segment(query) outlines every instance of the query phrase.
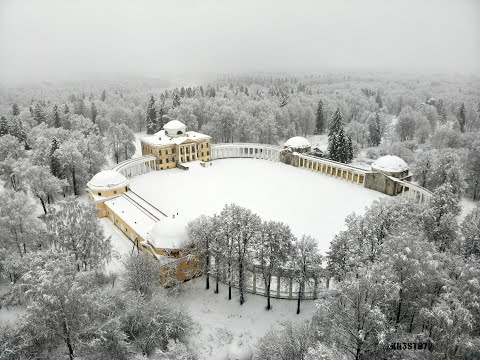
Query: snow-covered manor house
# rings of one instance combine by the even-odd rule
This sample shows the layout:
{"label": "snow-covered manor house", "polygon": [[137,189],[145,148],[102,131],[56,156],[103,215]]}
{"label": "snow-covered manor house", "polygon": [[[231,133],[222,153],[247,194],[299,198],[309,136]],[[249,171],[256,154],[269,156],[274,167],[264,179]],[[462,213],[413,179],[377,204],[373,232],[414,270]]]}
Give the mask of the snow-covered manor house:
{"label": "snow-covered manor house", "polygon": [[157,171],[176,167],[180,164],[187,162],[198,160],[203,161],[211,161],[211,137],[207,135],[193,131],[186,131],[186,125],[177,120],[172,120],[165,124],[162,130],[150,136],[141,139],[141,145],[142,155],[153,155],[157,158],[155,162]]}

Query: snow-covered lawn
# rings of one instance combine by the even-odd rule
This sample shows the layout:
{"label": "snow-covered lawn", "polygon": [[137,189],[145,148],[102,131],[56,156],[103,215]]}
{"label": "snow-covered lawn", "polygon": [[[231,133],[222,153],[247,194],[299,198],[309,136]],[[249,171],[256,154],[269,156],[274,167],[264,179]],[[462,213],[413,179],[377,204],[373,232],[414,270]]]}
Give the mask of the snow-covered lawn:
{"label": "snow-covered lawn", "polygon": [[290,225],[295,235],[309,234],[317,238],[321,251],[326,251],[335,234],[343,228],[345,217],[353,212],[362,213],[367,205],[385,195],[347,181],[280,163],[251,159],[226,159],[214,161],[211,167],[192,166],[188,171],[177,169],[151,172],[131,179],[131,189],[165,213],[171,215],[179,213],[174,219],[185,224],[203,213],[208,215],[221,211],[225,204],[234,203],[248,208],[257,213],[264,219],[280,221]]}
{"label": "snow-covered lawn", "polygon": [[205,279],[201,277],[181,285],[182,291],[177,298],[179,303],[184,305],[196,324],[190,342],[193,347],[197,351],[201,360],[225,360],[228,346],[234,339],[241,339],[249,344],[253,350],[258,339],[262,336],[272,327],[280,329],[288,320],[292,322],[310,320],[314,313],[315,301],[302,301],[302,312],[296,316],[296,301],[272,299],[272,310],[265,311],[266,298],[262,296],[247,294],[246,302],[241,306],[235,289],[232,300],[228,301],[228,286],[221,284],[219,294],[214,294],[211,281],[211,290],[205,290]]}

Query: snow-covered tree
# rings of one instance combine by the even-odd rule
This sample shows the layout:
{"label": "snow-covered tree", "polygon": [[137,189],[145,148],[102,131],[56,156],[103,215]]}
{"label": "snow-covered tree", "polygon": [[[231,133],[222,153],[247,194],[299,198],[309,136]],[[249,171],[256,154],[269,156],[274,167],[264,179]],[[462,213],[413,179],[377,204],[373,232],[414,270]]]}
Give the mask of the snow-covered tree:
{"label": "snow-covered tree", "polygon": [[94,101],[91,102],[90,117],[93,123],[96,123],[96,119],[98,115],[98,111],[96,105]]}
{"label": "snow-covered tree", "polygon": [[113,124],[109,129],[107,137],[109,142],[109,146],[112,153],[112,157],[117,164],[122,161],[130,159],[133,155],[135,151],[135,137],[133,131],[124,124]]}
{"label": "snow-covered tree", "polygon": [[144,296],[149,297],[155,290],[159,283],[158,279],[160,270],[160,263],[150,255],[142,252],[137,252],[124,257],[123,262],[125,268],[124,275],[124,286],[126,290],[138,292]]}
{"label": "snow-covered tree", "polygon": [[454,149],[445,149],[436,153],[427,183],[427,187],[432,190],[433,190],[444,184],[450,184],[454,193],[458,196],[462,193],[465,187],[464,174],[459,156]]}
{"label": "snow-covered tree", "polygon": [[211,244],[211,240],[214,236],[216,229],[212,228],[213,223],[212,219],[202,214],[201,216],[187,224],[187,233],[191,242],[194,246],[199,255],[203,258],[204,268],[203,272],[206,279],[206,289],[208,290],[210,287],[210,266]]}
{"label": "snow-covered tree", "polygon": [[255,242],[257,236],[259,236],[261,221],[260,217],[248,209],[233,204],[227,206],[230,216],[229,220],[232,221],[232,230],[234,237],[234,248],[236,260],[236,266],[238,273],[238,283],[240,299],[240,306],[244,303],[246,267],[247,265],[247,259],[251,245]]}
{"label": "snow-covered tree", "polygon": [[464,256],[467,257],[474,255],[480,260],[480,204],[476,204],[478,205],[470,212],[466,215],[464,220],[461,226],[461,230],[463,237],[461,244],[461,251]]}
{"label": "snow-covered tree", "polygon": [[300,305],[304,296],[305,288],[309,275],[315,275],[321,270],[323,258],[320,254],[318,248],[318,241],[310,236],[304,235],[294,243],[292,261],[294,276],[298,286],[297,309],[297,314],[300,314]]}
{"label": "snow-covered tree", "polygon": [[440,251],[445,251],[451,247],[458,235],[458,225],[455,217],[460,213],[460,209],[458,197],[455,193],[452,184],[446,183],[437,188],[429,202],[422,215],[423,224],[426,235],[429,240],[436,244]]}
{"label": "snow-covered tree", "polygon": [[156,126],[157,120],[157,112],[155,106],[155,99],[152,94],[150,98],[147,108],[146,127],[147,125],[147,134],[153,134],[156,130],[157,124]]}
{"label": "snow-covered tree", "polygon": [[139,349],[143,355],[149,356],[157,349],[166,350],[170,341],[178,341],[184,337],[190,331],[192,321],[186,311],[173,303],[160,294],[156,294],[148,299],[139,295],[134,292],[127,292],[124,297],[123,313],[121,319],[121,326],[133,346]]}
{"label": "snow-covered tree", "polygon": [[67,180],[60,180],[51,173],[48,166],[30,165],[26,170],[24,177],[27,185],[31,193],[37,198],[38,198],[42,206],[44,213],[47,214],[47,208],[46,204],[51,202],[54,198],[62,192],[63,187],[68,185]]}
{"label": "snow-covered tree", "polygon": [[460,132],[464,133],[465,132],[466,116],[466,108],[464,103],[462,103],[459,108],[457,116]]}
{"label": "snow-covered tree", "polygon": [[258,341],[256,345],[256,351],[254,355],[254,360],[301,359],[306,359],[309,351],[314,349],[316,345],[315,340],[315,327],[310,323],[305,323],[293,324],[289,321],[283,330],[271,329],[262,337]]}
{"label": "snow-covered tree", "polygon": [[411,169],[411,170],[414,175],[415,179],[422,187],[426,187],[428,182],[430,179],[432,170],[437,154],[437,150],[427,150],[429,151],[424,151],[418,154],[416,160]]}
{"label": "snow-covered tree", "polygon": [[270,299],[271,297],[270,293],[272,276],[276,275],[279,276],[279,269],[285,264],[292,249],[293,241],[294,237],[288,225],[279,222],[271,221],[262,223],[260,235],[256,238],[254,256],[255,260],[259,265],[261,270],[267,296],[267,310],[271,309]]}
{"label": "snow-covered tree", "polygon": [[0,121],[0,137],[1,137],[5,135],[9,134],[9,128],[7,120],[5,117],[6,116],[1,116]]}
{"label": "snow-covered tree", "polygon": [[0,247],[9,251],[16,251],[21,258],[28,250],[33,251],[41,245],[44,239],[45,230],[45,226],[38,218],[35,213],[35,206],[29,197],[22,192],[4,191],[0,192]]}
{"label": "snow-covered tree", "polygon": [[381,141],[381,125],[380,116],[378,112],[376,112],[375,115],[374,119],[369,123],[369,133],[370,143],[375,146],[379,145]]}
{"label": "snow-covered tree", "polygon": [[53,108],[53,125],[55,128],[59,128],[62,126],[62,122],[61,118],[57,104],[55,104]]}
{"label": "snow-covered tree", "polygon": [[332,118],[329,131],[328,138],[328,151],[331,159],[337,161],[341,162],[346,163],[350,162],[353,158],[353,152],[352,141],[350,137],[345,134],[343,122],[343,118],[338,107]]}
{"label": "snow-covered tree", "polygon": [[105,264],[111,258],[111,247],[110,238],[106,238],[104,234],[103,228],[98,218],[96,209],[92,206],[79,203],[75,198],[68,198],[61,206],[59,210],[50,212],[48,219],[48,227],[52,237],[51,242],[54,249],[64,252],[73,259],[78,271],[97,268]]}
{"label": "snow-covered tree", "polygon": [[37,102],[34,109],[33,114],[34,120],[35,120],[37,124],[42,124],[40,123],[46,122],[46,115],[43,106],[38,102]]}
{"label": "snow-covered tree", "polygon": [[474,201],[480,200],[480,139],[476,139],[471,145],[468,154],[468,160],[466,166],[466,179],[467,188],[466,192],[471,196]]}
{"label": "snow-covered tree", "polygon": [[320,100],[319,101],[316,112],[316,118],[314,134],[316,135],[321,134],[323,134],[325,130],[325,120],[323,108],[323,102],[324,101]]}

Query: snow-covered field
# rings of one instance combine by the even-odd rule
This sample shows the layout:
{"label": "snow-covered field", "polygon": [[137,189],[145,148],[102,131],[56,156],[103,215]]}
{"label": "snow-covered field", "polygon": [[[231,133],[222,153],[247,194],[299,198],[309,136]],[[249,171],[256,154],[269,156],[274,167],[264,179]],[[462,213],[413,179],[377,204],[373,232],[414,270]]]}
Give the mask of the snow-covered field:
{"label": "snow-covered field", "polygon": [[181,285],[182,291],[177,298],[179,303],[185,306],[195,323],[194,330],[189,342],[198,353],[200,360],[225,360],[228,346],[231,342],[240,339],[248,344],[254,349],[257,340],[262,336],[272,327],[280,329],[288,321],[294,322],[310,320],[315,311],[315,301],[303,301],[301,314],[296,315],[296,301],[272,299],[272,310],[266,312],[266,297],[248,294],[244,305],[239,304],[237,293],[233,290],[233,299],[228,301],[228,289],[226,285],[220,284],[219,294],[214,294],[213,289],[205,290],[205,279],[201,277]]}
{"label": "snow-covered field", "polygon": [[326,251],[334,235],[344,227],[344,218],[352,212],[362,213],[367,205],[385,195],[340,179],[279,163],[252,159],[226,159],[213,161],[212,166],[206,168],[194,166],[187,171],[176,169],[152,172],[131,179],[131,189],[164,212],[171,215],[179,213],[174,219],[185,224],[203,213],[208,215],[221,211],[225,204],[234,203],[248,208],[257,213],[264,219],[280,221],[290,225],[295,235],[309,234],[317,238],[321,251]]}

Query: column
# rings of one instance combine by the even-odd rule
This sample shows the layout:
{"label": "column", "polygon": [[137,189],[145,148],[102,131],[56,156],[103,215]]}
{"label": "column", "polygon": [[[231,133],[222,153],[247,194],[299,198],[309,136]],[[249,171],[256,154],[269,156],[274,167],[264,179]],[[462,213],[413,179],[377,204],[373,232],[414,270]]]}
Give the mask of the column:
{"label": "column", "polygon": [[289,277],[289,293],[288,297],[291,301],[292,298],[292,295],[293,281],[292,277]]}
{"label": "column", "polygon": [[277,289],[276,298],[280,298],[280,292],[281,276],[281,270],[279,269],[277,276]]}

